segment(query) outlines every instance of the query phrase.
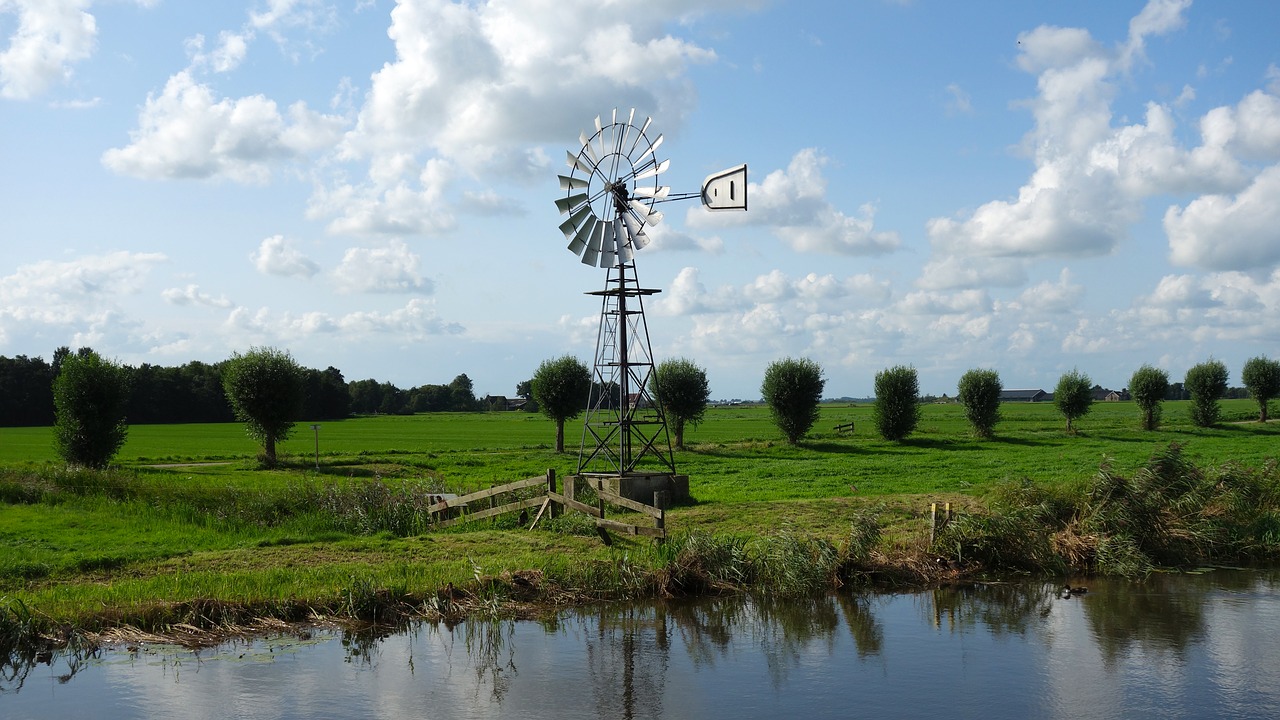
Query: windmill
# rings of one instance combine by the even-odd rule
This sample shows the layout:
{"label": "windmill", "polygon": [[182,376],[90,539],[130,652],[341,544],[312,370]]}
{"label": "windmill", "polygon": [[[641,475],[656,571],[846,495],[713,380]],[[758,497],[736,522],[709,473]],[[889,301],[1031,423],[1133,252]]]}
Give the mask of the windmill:
{"label": "windmill", "polygon": [[623,118],[615,108],[607,122],[596,116],[593,133],[580,132],[578,152],[566,151],[569,174],[557,176],[564,196],[555,201],[560,213],[568,217],[559,225],[570,249],[584,264],[606,269],[605,289],[588,293],[601,298],[601,313],[577,476],[609,482],[611,491],[647,503],[654,490],[674,490],[673,495],[687,494],[687,477],[677,475],[663,408],[651,387],[655,368],[644,311],[644,299],[661,291],[639,286],[634,255],[651,242],[645,230],[660,223],[664,215],[654,207],[661,203],[698,197],[708,210],[747,210],[747,169],[745,164],[708,176],[700,193],[672,194],[659,178],[671,164],[657,157],[664,136],[650,134],[651,117],[637,127],[634,108]]}

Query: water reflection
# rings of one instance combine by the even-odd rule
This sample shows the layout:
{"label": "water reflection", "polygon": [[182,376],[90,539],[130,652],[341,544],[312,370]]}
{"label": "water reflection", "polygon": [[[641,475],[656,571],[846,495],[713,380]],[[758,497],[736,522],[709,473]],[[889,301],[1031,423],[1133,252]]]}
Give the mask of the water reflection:
{"label": "water reflection", "polygon": [[1280,717],[1280,696],[1271,679],[1280,668],[1280,595],[1275,574],[1217,573],[1200,577],[1156,576],[1143,583],[1092,580],[1089,594],[1061,596],[1058,583],[985,584],[898,595],[833,595],[802,600],[733,596],[691,602],[604,606],[557,614],[540,622],[467,622],[454,627],[420,625],[396,634],[349,633],[308,639],[270,638],[199,654],[164,648],[75,659],[83,669],[70,683],[62,683],[70,657],[28,668],[21,682],[6,681],[0,705],[4,717],[70,716],[77,707],[102,708],[93,698],[108,697],[142,715],[306,717],[320,715],[453,717],[662,718],[667,717],[848,716],[855,704],[858,714],[898,717],[942,713],[954,716],[1080,718],[1159,714],[1163,717]]}

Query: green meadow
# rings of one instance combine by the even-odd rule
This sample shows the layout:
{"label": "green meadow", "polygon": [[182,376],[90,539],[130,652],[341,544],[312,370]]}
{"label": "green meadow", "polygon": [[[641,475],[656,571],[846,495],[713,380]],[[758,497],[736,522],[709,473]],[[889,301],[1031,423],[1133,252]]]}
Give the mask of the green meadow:
{"label": "green meadow", "polygon": [[[571,513],[528,531],[506,517],[439,531],[428,527],[421,511],[424,493],[469,491],[554,471],[561,476],[575,472],[578,452],[554,453],[554,423],[541,416],[519,412],[370,417],[320,423],[318,438],[305,421],[281,447],[282,466],[266,471],[255,461],[259,449],[238,424],[133,426],[113,469],[102,474],[64,469],[55,459],[50,428],[0,428],[0,636],[21,617],[98,630],[124,625],[156,629],[180,622],[202,626],[263,615],[294,619],[320,612],[361,617],[357,599],[409,597],[420,608],[443,587],[470,587],[520,571],[535,571],[576,589],[573,598],[618,596],[617,586],[638,583],[632,592],[653,594],[656,582],[673,583],[689,543],[708,535],[729,539],[703,552],[729,554],[752,538],[777,538],[806,547],[851,547],[851,530],[872,513],[882,553],[920,554],[929,535],[924,518],[934,501],[980,511],[999,490],[1028,480],[1047,488],[1080,489],[1101,471],[1131,476],[1173,445],[1195,466],[1265,468],[1279,453],[1280,423],[1259,424],[1253,401],[1224,400],[1222,422],[1208,430],[1191,426],[1186,402],[1166,402],[1161,430],[1142,432],[1133,403],[1097,403],[1070,435],[1051,404],[1006,404],[994,440],[974,438],[958,405],[927,405],[918,430],[903,442],[885,442],[875,434],[869,405],[824,405],[814,431],[797,447],[784,443],[763,406],[714,407],[686,436],[687,449],[674,453],[678,471],[689,476],[692,501],[669,511],[666,525],[677,540],[661,548],[649,540],[621,538],[606,548],[584,517]],[[576,446],[582,426],[569,423],[566,446]],[[804,549],[770,554],[805,556]],[[852,422],[853,433],[834,430]]]}

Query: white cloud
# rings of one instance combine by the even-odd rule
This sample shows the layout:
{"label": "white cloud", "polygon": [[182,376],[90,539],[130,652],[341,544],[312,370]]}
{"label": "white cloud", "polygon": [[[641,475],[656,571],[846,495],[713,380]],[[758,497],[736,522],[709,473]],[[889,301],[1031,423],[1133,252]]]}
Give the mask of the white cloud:
{"label": "white cloud", "polygon": [[288,312],[276,313],[265,307],[254,310],[238,306],[229,314],[223,328],[233,336],[245,338],[251,342],[262,340],[279,341],[298,340],[317,335],[340,333],[346,342],[378,336],[392,336],[401,341],[417,341],[431,336],[461,334],[464,330],[461,325],[440,319],[431,304],[423,298],[412,298],[402,307],[387,311],[357,311],[341,315],[318,312],[297,314]]}
{"label": "white cloud", "polygon": [[[1143,122],[1113,128],[1111,108],[1115,77],[1142,59],[1146,38],[1180,29],[1188,1],[1152,0],[1131,23],[1129,39],[1114,52],[1108,52],[1083,29],[1042,27],[1020,36],[1019,67],[1038,74],[1039,95],[1029,103],[1037,123],[1024,142],[1034,153],[1036,168],[1015,199],[992,201],[950,218],[933,218],[925,224],[936,255],[917,284],[928,289],[1007,280],[1014,276],[1009,269],[972,262],[974,258],[1068,258],[1110,254],[1142,215],[1148,198],[1164,194],[1207,193],[1182,207],[1171,207],[1163,219],[1174,263],[1213,270],[1268,269],[1280,262],[1280,243],[1267,231],[1277,223],[1280,176],[1273,167],[1260,171],[1253,163],[1280,159],[1280,98],[1259,90],[1249,94],[1236,105],[1214,108],[1199,118],[1200,145],[1187,149],[1178,140],[1173,113],[1165,106],[1149,102]],[[1178,102],[1195,95],[1186,87]]]}
{"label": "white cloud", "polygon": [[1017,307],[1036,313],[1060,314],[1074,310],[1085,292],[1085,286],[1072,282],[1070,270],[1063,268],[1057,281],[1044,281],[1026,289],[1018,296]]}
{"label": "white cloud", "polygon": [[334,278],[340,291],[348,293],[410,293],[429,294],[434,289],[431,281],[421,276],[419,270],[421,262],[419,256],[412,252],[404,242],[393,240],[386,247],[372,248],[351,248],[347,250],[339,267],[334,270]]}
{"label": "white cloud", "polygon": [[249,42],[253,40],[253,34],[227,31],[222,31],[219,35],[218,45],[212,52],[204,53],[204,35],[197,35],[189,39],[186,44],[191,57],[192,66],[208,67],[217,73],[226,73],[238,68],[247,55]]}
{"label": "white cloud", "polygon": [[334,143],[344,122],[340,117],[317,114],[300,101],[289,107],[286,117],[280,113],[275,102],[261,95],[216,99],[210,86],[196,82],[189,70],[171,76],[161,94],[149,96],[139,118],[139,128],[131,133],[130,145],[105,151],[101,162],[116,173],[151,179],[224,177],[242,182],[265,183],[275,164],[304,158],[308,154]]}
{"label": "white cloud", "polygon": [[762,182],[748,184],[750,211],[746,213],[707,213],[698,208],[690,209],[685,220],[691,227],[709,227],[727,225],[748,225],[768,226],[781,239],[797,252],[816,252],[850,255],[882,255],[896,250],[900,244],[899,235],[894,232],[876,230],[874,226],[875,206],[869,202],[860,208],[860,217],[849,216],[834,207],[826,198],[827,183],[821,168],[830,161],[811,147],[795,153],[786,170],[776,170],[768,174]]}
{"label": "white cloud", "polygon": [[1222,195],[1205,195],[1191,202],[1184,208],[1170,207],[1164,217],[1164,227],[1169,237],[1172,261],[1177,264],[1215,270],[1268,271],[1280,263],[1280,235],[1276,232],[1280,224],[1280,164],[1268,168],[1258,175],[1249,187],[1233,198]]}
{"label": "white cloud", "polygon": [[307,215],[315,220],[338,214],[328,225],[329,232],[358,235],[377,234],[435,234],[453,229],[456,224],[455,218],[444,197],[446,189],[452,184],[453,170],[447,161],[432,159],[426,163],[416,177],[406,175],[418,168],[413,158],[405,153],[381,157],[369,170],[371,181],[360,185],[340,184],[316,190],[309,201]]}
{"label": "white cloud", "polygon": [[200,305],[219,308],[231,308],[233,304],[225,295],[217,297],[211,295],[200,290],[199,285],[189,284],[184,288],[169,288],[162,291],[162,296],[165,301],[175,305],[185,306],[192,305]]}
{"label": "white cloud", "polygon": [[259,247],[250,257],[259,272],[270,275],[312,277],[319,271],[319,266],[299,251],[294,243],[281,235],[275,235],[262,240]]}
{"label": "white cloud", "polygon": [[52,85],[69,78],[74,64],[90,57],[95,47],[97,30],[95,17],[88,12],[92,0],[0,0],[0,15],[17,14],[17,25],[0,56],[0,97],[21,100],[29,99],[43,93]]}
{"label": "white cloud", "polygon": [[91,255],[64,262],[44,261],[18,267],[13,274],[0,278],[0,336],[15,338],[39,335],[66,338],[58,343],[85,346],[101,342],[105,337],[132,334],[138,326],[119,309],[122,298],[140,293],[153,268],[168,259],[162,254],[119,251],[100,255]]}
{"label": "white cloud", "polygon": [[946,110],[949,115],[960,114],[971,114],[973,111],[971,98],[968,92],[967,92],[956,83],[949,83],[946,88],[948,99],[946,103]]}
{"label": "white cloud", "polygon": [[1027,280],[1026,261],[1008,258],[977,258],[954,255],[945,255],[931,260],[925,264],[921,276],[914,284],[925,290],[949,290],[997,286],[1014,287],[1024,284]]}
{"label": "white cloud", "polygon": [[354,128],[344,138],[337,158],[350,165],[324,182],[309,204],[313,218],[334,218],[330,231],[348,233],[435,233],[452,227],[451,198],[433,203],[430,210],[411,212],[417,196],[430,189],[407,180],[389,185],[381,171],[390,163],[408,161],[419,169],[442,160],[471,178],[486,173],[517,185],[543,181],[550,171],[550,157],[537,146],[564,141],[566,127],[585,127],[593,116],[618,108],[660,117],[663,127],[677,129],[692,105],[692,86],[686,74],[691,65],[716,61],[715,51],[674,35],[667,28],[711,9],[743,7],[729,0],[604,4],[587,0],[511,0],[468,3],[404,0],[393,9],[388,34],[395,46],[395,59],[374,72]]}

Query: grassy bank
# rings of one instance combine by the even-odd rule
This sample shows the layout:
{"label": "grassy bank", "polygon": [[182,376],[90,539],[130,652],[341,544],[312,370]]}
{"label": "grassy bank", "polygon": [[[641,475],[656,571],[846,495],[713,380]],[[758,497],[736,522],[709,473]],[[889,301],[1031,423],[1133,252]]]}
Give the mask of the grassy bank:
{"label": "grassy bank", "polygon": [[[763,408],[718,408],[685,437],[690,450],[676,454],[679,469],[690,476],[694,502],[670,511],[668,544],[622,539],[605,548],[584,516],[570,514],[527,531],[509,517],[440,531],[427,524],[427,494],[442,491],[465,491],[546,472],[572,473],[577,455],[556,455],[549,447],[555,428],[542,417],[513,413],[363,418],[321,425],[319,467],[308,427],[286,445],[283,469],[259,470],[254,448],[238,425],[134,426],[116,469],[103,473],[69,471],[52,462],[47,429],[0,429],[0,651],[38,653],[46,645],[130,629],[179,637],[230,631],[269,618],[293,622],[327,618],[383,621],[408,616],[455,618],[482,609],[517,609],[571,602],[748,589],[801,593],[838,585],[936,582],[991,573],[1149,572],[1154,568],[1209,562],[1268,563],[1280,548],[1280,493],[1273,458],[1280,425],[1253,423],[1254,405],[1241,401],[1223,403],[1228,422],[1210,430],[1190,426],[1184,403],[1167,403],[1164,430],[1140,432],[1132,403],[1100,403],[1072,435],[1048,405],[1006,406],[995,440],[974,440],[956,406],[927,406],[920,431],[901,444],[872,437],[868,407],[827,406],[812,438],[795,448],[780,441]],[[951,502],[956,516],[930,541],[929,506]],[[853,421],[855,434],[836,434],[831,427]]]}

